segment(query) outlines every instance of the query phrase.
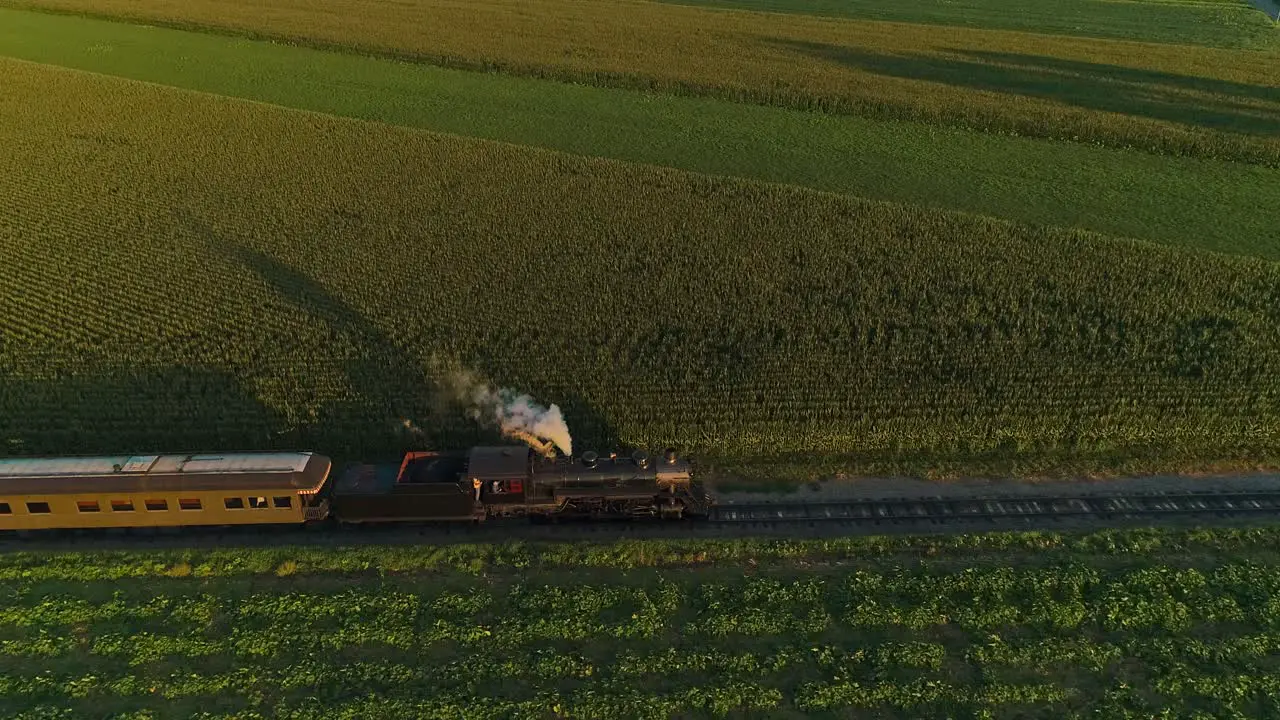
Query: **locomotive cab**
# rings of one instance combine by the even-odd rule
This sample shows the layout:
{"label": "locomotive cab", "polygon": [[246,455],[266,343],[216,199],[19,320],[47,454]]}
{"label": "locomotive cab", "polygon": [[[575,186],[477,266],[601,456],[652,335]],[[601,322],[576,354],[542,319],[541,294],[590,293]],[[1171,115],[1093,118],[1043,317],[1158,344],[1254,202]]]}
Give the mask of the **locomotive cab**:
{"label": "locomotive cab", "polygon": [[476,447],[471,450],[466,472],[472,487],[479,486],[479,501],[485,505],[525,505],[525,484],[530,472],[530,449],[525,446],[495,446],[491,447]]}

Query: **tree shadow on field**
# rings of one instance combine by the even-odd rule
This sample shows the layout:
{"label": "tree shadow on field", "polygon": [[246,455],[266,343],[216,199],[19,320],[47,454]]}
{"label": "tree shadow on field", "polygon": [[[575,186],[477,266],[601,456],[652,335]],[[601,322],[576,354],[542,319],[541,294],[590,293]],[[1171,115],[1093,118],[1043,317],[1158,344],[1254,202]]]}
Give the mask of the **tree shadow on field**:
{"label": "tree shadow on field", "polygon": [[[305,274],[260,251],[240,246],[227,246],[227,251],[237,262],[258,274],[280,295],[365,352],[346,361],[345,374],[359,401],[329,408],[314,442],[335,455],[367,458],[396,457],[410,447],[439,448],[462,448],[477,444],[507,443],[495,430],[467,417],[463,406],[454,399],[455,388],[441,375],[443,368],[432,369],[373,322]],[[618,441],[612,425],[579,396],[560,396],[557,401],[575,438],[613,445]]]}
{"label": "tree shadow on field", "polygon": [[446,418],[445,393],[420,360],[373,322],[308,275],[258,250],[239,245],[221,245],[230,260],[256,273],[278,295],[327,326],[334,335],[342,337],[359,352],[345,361],[344,374],[354,393],[355,399],[328,405],[309,434],[312,441],[337,456],[371,458],[396,457],[408,446],[439,447],[450,440],[450,425],[458,425],[460,420]]}
{"label": "tree shadow on field", "polygon": [[1280,135],[1280,88],[1097,63],[1026,54],[957,49],[941,50],[948,55],[912,54],[880,54],[852,47],[787,39],[767,39],[771,44],[853,69],[888,76],[936,82],[961,87],[1047,99],[1088,109],[1119,113],[1211,129],[1263,135]]}
{"label": "tree shadow on field", "polygon": [[284,419],[263,404],[228,371],[203,367],[142,368],[113,366],[58,377],[35,379],[0,375],[0,455],[114,454],[238,450],[306,450],[278,432]]}
{"label": "tree shadow on field", "polygon": [[[342,459],[396,460],[409,449],[460,449],[476,444],[506,443],[494,428],[485,426],[466,415],[466,407],[457,400],[452,372],[465,369],[460,361],[475,358],[458,358],[454,363],[441,366],[424,358],[316,279],[265,251],[224,237],[202,219],[183,212],[183,224],[196,235],[211,254],[249,271],[264,281],[275,294],[328,328],[331,336],[350,349],[340,361],[351,398],[323,404],[313,418],[293,432],[298,441]],[[612,429],[577,398],[569,402],[556,401],[569,418],[571,432],[576,419],[612,437]],[[292,339],[281,338],[282,345]],[[322,347],[317,354],[326,355]]]}

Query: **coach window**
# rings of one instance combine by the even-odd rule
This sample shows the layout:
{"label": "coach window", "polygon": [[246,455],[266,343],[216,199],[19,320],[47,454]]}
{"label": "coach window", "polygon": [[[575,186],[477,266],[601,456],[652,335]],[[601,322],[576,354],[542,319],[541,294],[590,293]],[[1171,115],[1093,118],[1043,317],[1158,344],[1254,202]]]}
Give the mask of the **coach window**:
{"label": "coach window", "polygon": [[201,510],[202,508],[201,501],[198,499],[179,499],[179,506],[181,510]]}
{"label": "coach window", "polygon": [[239,497],[224,498],[224,505],[226,509],[242,509],[245,507],[243,499]]}
{"label": "coach window", "polygon": [[265,497],[249,497],[249,507],[256,509],[268,508],[268,505]]}
{"label": "coach window", "polygon": [[292,508],[291,500],[292,500],[291,496],[277,496],[273,498],[274,508]]}
{"label": "coach window", "polygon": [[50,507],[48,502],[27,502],[26,505],[29,513],[38,514],[46,514],[51,512]]}
{"label": "coach window", "polygon": [[110,504],[112,512],[129,512],[134,511],[134,503],[130,500],[112,500]]}
{"label": "coach window", "polygon": [[96,501],[77,501],[77,505],[79,512],[85,513],[86,512],[100,512],[100,504]]}
{"label": "coach window", "polygon": [[12,510],[8,502],[0,502],[0,515],[5,515],[12,514]]}
{"label": "coach window", "polygon": [[145,501],[145,506],[148,511],[166,511],[168,507],[167,505],[167,501],[163,499],[149,499]]}

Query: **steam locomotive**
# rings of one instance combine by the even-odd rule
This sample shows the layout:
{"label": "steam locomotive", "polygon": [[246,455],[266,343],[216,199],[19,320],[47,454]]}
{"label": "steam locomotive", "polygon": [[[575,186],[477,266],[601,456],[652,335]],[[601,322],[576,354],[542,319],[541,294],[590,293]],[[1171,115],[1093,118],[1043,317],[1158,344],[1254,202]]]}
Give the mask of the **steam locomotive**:
{"label": "steam locomotive", "polygon": [[0,459],[0,531],[72,528],[138,528],[217,525],[360,524],[449,521],[484,521],[499,518],[559,519],[698,518],[707,516],[713,501],[694,477],[690,463],[670,449],[653,458],[643,450],[624,456],[587,452],[578,457],[547,456],[525,445],[476,447],[458,452],[409,452],[398,465],[351,463],[335,474],[329,457],[313,453],[228,453]]}

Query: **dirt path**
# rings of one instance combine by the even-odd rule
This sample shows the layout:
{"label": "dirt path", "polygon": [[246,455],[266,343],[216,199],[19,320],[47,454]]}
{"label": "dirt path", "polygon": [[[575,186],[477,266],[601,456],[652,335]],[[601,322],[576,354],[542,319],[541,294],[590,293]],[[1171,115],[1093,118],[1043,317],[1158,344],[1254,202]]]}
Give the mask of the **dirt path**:
{"label": "dirt path", "polygon": [[1130,492],[1192,491],[1197,490],[1237,490],[1243,492],[1265,490],[1280,491],[1280,474],[1272,473],[1251,474],[1188,476],[1155,476],[1099,480],[1078,480],[1033,482],[1006,480],[963,480],[940,482],[903,478],[862,478],[844,481],[831,480],[814,486],[810,484],[790,493],[738,492],[716,493],[718,502],[724,504],[751,502],[798,502],[829,501],[858,498],[874,499],[908,497],[970,497],[978,495],[1058,496],[1078,494],[1116,494]]}

